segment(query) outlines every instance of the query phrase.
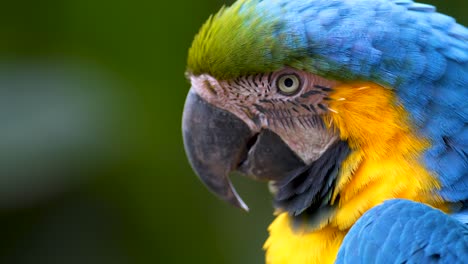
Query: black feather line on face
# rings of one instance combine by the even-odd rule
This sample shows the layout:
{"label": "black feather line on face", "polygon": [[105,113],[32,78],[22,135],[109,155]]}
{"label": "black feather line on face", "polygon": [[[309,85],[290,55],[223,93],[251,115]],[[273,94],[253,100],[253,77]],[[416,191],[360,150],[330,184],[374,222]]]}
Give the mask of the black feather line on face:
{"label": "black feather line on face", "polygon": [[286,211],[298,221],[301,219],[306,219],[308,214],[312,214],[324,206],[330,206],[331,195],[334,189],[340,167],[345,158],[350,154],[350,149],[346,141],[338,141],[324,152],[320,158],[310,164],[292,171],[282,180],[275,184],[278,190],[275,196],[274,201],[275,206],[280,209]]}

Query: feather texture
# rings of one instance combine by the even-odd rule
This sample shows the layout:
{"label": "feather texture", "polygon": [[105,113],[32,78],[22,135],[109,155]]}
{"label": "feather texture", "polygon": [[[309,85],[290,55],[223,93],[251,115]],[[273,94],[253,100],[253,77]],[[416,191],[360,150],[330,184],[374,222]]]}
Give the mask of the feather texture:
{"label": "feather texture", "polygon": [[465,263],[468,250],[468,226],[463,224],[438,210],[419,203],[406,200],[395,200],[387,201],[364,214],[354,225],[346,236],[339,251],[336,263],[454,263]]}

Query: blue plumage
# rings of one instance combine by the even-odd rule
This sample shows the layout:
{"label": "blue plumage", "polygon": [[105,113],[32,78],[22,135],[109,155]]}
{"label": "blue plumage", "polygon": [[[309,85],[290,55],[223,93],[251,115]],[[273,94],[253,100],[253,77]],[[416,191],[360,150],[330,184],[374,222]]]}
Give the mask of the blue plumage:
{"label": "blue plumage", "polygon": [[406,200],[395,199],[387,201],[364,214],[354,225],[345,238],[338,254],[336,263],[445,263],[466,263],[468,250],[468,226],[450,217],[438,210],[422,204]]}

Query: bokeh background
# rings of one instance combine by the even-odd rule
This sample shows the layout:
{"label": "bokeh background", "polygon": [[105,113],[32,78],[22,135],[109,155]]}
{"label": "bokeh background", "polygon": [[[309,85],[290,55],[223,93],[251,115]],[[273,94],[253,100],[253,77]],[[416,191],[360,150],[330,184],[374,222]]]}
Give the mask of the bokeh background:
{"label": "bokeh background", "polygon": [[[189,1],[111,0],[44,0],[40,1],[2,1],[0,14],[0,263],[263,263],[262,245],[267,236],[266,228],[273,218],[270,197],[265,185],[235,177],[234,182],[252,210],[246,213],[220,202],[203,187],[191,170],[186,160],[183,148],[180,127],[183,104],[189,85],[184,76],[186,57],[192,38],[207,16],[232,1],[210,0]],[[438,6],[439,10],[455,17],[464,25],[468,25],[468,2],[464,0],[427,1]]]}

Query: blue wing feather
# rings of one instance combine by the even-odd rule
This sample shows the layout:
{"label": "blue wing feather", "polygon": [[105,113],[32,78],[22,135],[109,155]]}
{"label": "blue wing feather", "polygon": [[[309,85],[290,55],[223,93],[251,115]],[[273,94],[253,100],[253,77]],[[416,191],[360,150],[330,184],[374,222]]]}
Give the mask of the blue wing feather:
{"label": "blue wing feather", "polygon": [[419,203],[396,199],[387,201],[364,214],[354,225],[345,238],[338,254],[336,263],[465,263],[468,259],[468,226],[462,223],[438,210]]}

